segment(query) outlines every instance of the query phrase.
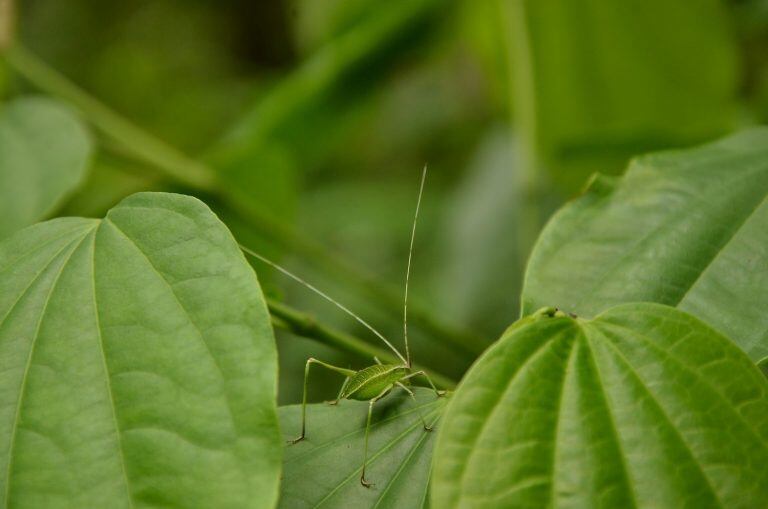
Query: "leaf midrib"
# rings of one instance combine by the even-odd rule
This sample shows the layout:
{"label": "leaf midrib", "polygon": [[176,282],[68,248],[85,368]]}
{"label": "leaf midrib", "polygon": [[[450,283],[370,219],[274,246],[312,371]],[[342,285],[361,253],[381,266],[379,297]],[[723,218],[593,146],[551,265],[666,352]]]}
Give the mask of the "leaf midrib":
{"label": "leaf midrib", "polygon": [[615,443],[622,469],[622,475],[631,496],[633,507],[637,508],[640,507],[636,488],[627,463],[624,451],[624,445],[622,444],[615,418],[609,401],[607,395],[606,386],[595,355],[594,347],[587,331],[582,328],[582,336],[586,344],[586,348],[589,353],[589,360],[595,375],[595,380],[599,389],[598,393],[600,395]]}
{"label": "leaf midrib", "polygon": [[730,235],[725,238],[717,250],[713,251],[709,259],[705,262],[695,278],[690,282],[686,290],[672,305],[679,306],[696,285],[709,270],[715,262],[723,253],[737,235],[752,218],[761,207],[768,202],[768,193],[764,193],[763,197],[755,204],[745,217],[738,221],[730,231]]}
{"label": "leaf midrib", "polygon": [[[402,432],[387,443],[374,454],[369,457],[367,464],[369,466],[375,463],[378,458],[410,434],[416,427],[421,426],[421,421],[416,421],[415,423],[409,426]],[[352,473],[340,482],[328,493],[312,507],[316,509],[322,505],[339,490],[353,479],[362,468],[361,466],[352,471]],[[430,417],[437,413],[441,409],[436,409],[426,415],[425,418]]]}
{"label": "leaf midrib", "polygon": [[[554,507],[555,502],[557,498],[557,475],[558,469],[557,465],[558,461],[558,448],[560,428],[563,415],[563,405],[566,392],[566,385],[573,370],[572,363],[575,361],[579,343],[578,336],[571,341],[566,361],[558,396],[557,411],[557,415],[552,435],[552,452],[550,482],[550,505]],[[584,336],[583,330],[578,329],[579,336]],[[549,343],[554,345],[554,342]]]}
{"label": "leaf midrib", "polygon": [[[386,487],[382,491],[378,497],[372,509],[378,508],[394,485],[417,451],[420,450],[427,439],[430,432],[424,432],[406,456],[401,462],[398,468],[389,480]],[[429,483],[425,483],[425,498]],[[429,414],[437,413],[437,410]]]}
{"label": "leaf midrib", "polygon": [[[548,341],[542,341],[525,359],[511,376],[503,390],[498,392],[498,397],[488,413],[488,417],[484,422],[477,433],[471,438],[471,443],[466,446],[471,450],[462,464],[458,477],[457,488],[461,490],[465,483],[466,474],[474,448],[476,444],[484,433],[501,405],[505,395],[518,377],[528,366],[533,360],[544,354],[553,343],[559,340],[569,332],[572,327],[568,327],[560,332]],[[535,323],[525,325],[525,329]],[[523,329],[519,329],[518,332]]]}
{"label": "leaf midrib", "polygon": [[[729,230],[731,234],[723,239],[719,247],[712,252],[708,259],[702,261],[696,277],[686,285],[685,291],[674,301],[666,302],[670,305],[677,306],[717,258],[726,248],[738,233],[768,199],[768,194],[764,191],[762,196],[746,215],[733,223]],[[586,291],[582,292],[582,296],[589,296],[595,293],[611,275],[621,268],[623,263],[627,261],[637,250],[641,246],[652,239],[656,234],[685,219],[686,215],[680,214],[672,221],[663,221],[637,241],[621,256],[599,276],[595,278],[594,282]],[[753,171],[747,172],[734,182],[746,180],[755,174],[765,172],[766,168],[758,165]],[[707,202],[700,197],[692,196],[704,206],[708,206]]]}
{"label": "leaf midrib", "polygon": [[[314,455],[315,453],[320,452],[347,439],[356,435],[362,434],[364,430],[356,429],[352,431],[336,437],[309,450],[293,456],[284,460],[284,464],[288,464],[300,459],[306,459]],[[373,430],[390,422],[414,413],[426,407],[435,405],[438,401],[433,401],[418,406],[412,409],[404,411],[390,417],[372,423],[370,429]],[[288,405],[291,406],[301,406],[299,405]],[[438,410],[436,409],[430,412]]]}
{"label": "leaf midrib", "polygon": [[[677,358],[664,350],[660,349],[650,337],[632,330],[615,322],[602,322],[609,328],[612,326],[629,332],[643,341],[652,350],[672,361],[683,371],[695,377],[700,379],[701,383],[718,396],[720,400],[721,405],[726,408],[732,408],[728,399],[715,385],[711,384],[707,378],[700,376]],[[733,414],[750,432],[757,441],[761,443],[764,447],[768,448],[768,441],[759,434],[748,422],[741,413],[734,410]],[[622,353],[622,358],[626,359]],[[637,375],[640,380],[639,375],[633,370]],[[611,341],[611,345],[615,348]]]}
{"label": "leaf midrib", "polygon": [[99,308],[97,303],[96,284],[96,264],[95,260],[97,229],[91,234],[93,238],[91,249],[91,286],[94,310],[94,317],[96,324],[99,351],[101,355],[102,365],[110,406],[111,414],[114,426],[120,465],[127,497],[128,505],[131,509],[134,507],[129,480],[126,463],[122,438],[122,433],[117,416],[117,412],[111,380],[111,376],[108,366],[103,338],[100,323]]}
{"label": "leaf midrib", "polygon": [[[224,372],[206,339],[206,338],[198,324],[193,320],[192,316],[181,301],[173,286],[157,268],[146,253],[141,248],[134,239],[129,236],[113,221],[107,216],[103,221],[110,224],[122,237],[126,239],[145,260],[151,269],[166,286],[191,325],[195,330],[200,341],[207,351],[210,358],[218,371],[221,380],[225,380]],[[233,427],[235,426],[235,419],[230,404],[229,400],[225,398],[227,408],[230,416],[230,421]]]}

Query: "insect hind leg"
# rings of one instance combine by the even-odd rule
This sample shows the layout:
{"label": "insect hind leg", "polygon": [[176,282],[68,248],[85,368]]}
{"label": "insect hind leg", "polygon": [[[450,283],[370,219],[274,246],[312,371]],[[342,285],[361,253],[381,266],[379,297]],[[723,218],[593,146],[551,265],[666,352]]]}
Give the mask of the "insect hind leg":
{"label": "insect hind leg", "polygon": [[288,441],[289,444],[293,445],[303,440],[306,436],[306,416],[307,396],[309,369],[312,364],[317,364],[330,370],[344,375],[349,377],[355,373],[353,370],[351,370],[335,366],[318,360],[314,358],[309,358],[306,363],[305,367],[302,406],[302,417],[301,434],[295,439]]}
{"label": "insect hind leg", "polygon": [[369,429],[370,431],[372,412],[374,404],[388,394],[392,387],[390,386],[381,391],[381,393],[369,401],[368,413],[366,423],[364,443],[364,456],[360,480],[361,483],[364,487],[369,488],[373,486],[373,483],[368,482],[365,478],[365,472],[367,464]]}

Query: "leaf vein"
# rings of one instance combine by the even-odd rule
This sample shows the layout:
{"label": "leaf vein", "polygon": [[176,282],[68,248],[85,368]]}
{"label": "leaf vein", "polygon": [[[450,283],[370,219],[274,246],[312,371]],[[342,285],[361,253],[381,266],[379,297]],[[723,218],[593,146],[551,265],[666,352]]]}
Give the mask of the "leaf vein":
{"label": "leaf vein", "polygon": [[96,231],[92,233],[93,241],[91,247],[91,286],[98,341],[99,350],[101,354],[102,366],[104,371],[106,388],[109,400],[112,418],[114,424],[120,465],[129,507],[134,507],[127,470],[121,432],[117,415],[117,409],[115,404],[114,393],[112,386],[103,337],[100,324],[99,309],[97,301],[96,284],[96,264],[95,260],[96,244]]}
{"label": "leaf vein", "polygon": [[[22,377],[21,385],[19,389],[19,395],[16,407],[9,445],[8,461],[6,478],[5,495],[5,506],[10,508],[11,475],[13,467],[13,462],[16,438],[16,434],[19,426],[21,410],[26,389],[26,385],[31,364],[40,330],[50,299],[63,272],[72,255],[77,248],[87,236],[87,234],[81,238],[73,240],[60,250],[33,279],[14,304],[12,310],[20,300],[28,291],[34,283],[67,248],[72,248],[59,269],[49,289],[42,307],[34,335],[30,347]],[[3,319],[2,323],[6,320],[11,311],[9,311]]]}
{"label": "leaf vein", "polygon": [[[681,433],[675,426],[667,412],[645,383],[643,379],[610,338],[603,334],[606,339],[605,343],[613,353],[615,359],[625,366],[625,367],[635,380],[644,388],[646,393],[680,443],[688,453],[693,463],[700,473],[706,485],[710,492],[721,507],[726,507],[719,498],[718,494],[715,490],[709,478],[694,454],[690,446]],[[644,336],[634,331],[632,332],[638,337],[643,338]]]}

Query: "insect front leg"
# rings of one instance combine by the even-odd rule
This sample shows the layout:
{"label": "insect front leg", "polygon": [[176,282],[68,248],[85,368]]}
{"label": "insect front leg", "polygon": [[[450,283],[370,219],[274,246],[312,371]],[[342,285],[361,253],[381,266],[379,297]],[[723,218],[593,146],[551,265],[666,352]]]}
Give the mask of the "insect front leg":
{"label": "insect front leg", "polygon": [[301,434],[295,439],[289,441],[288,444],[295,444],[303,440],[306,435],[306,416],[307,396],[309,369],[312,364],[316,364],[349,377],[355,373],[354,371],[328,364],[313,358],[309,358],[305,366],[304,381],[302,404],[302,419]]}
{"label": "insect front leg", "polygon": [[369,405],[365,430],[364,449],[364,456],[360,481],[363,486],[368,488],[374,485],[366,481],[365,476],[365,472],[367,461],[368,445],[369,431],[371,423],[372,411],[374,404],[388,393],[392,388],[391,384],[390,386],[386,388],[377,396],[369,401]]}
{"label": "insect front leg", "polygon": [[422,423],[424,430],[428,432],[432,431],[433,427],[428,425],[427,424],[419,408],[413,392],[406,386],[400,382],[396,382],[396,385],[400,387],[408,393],[416,406],[416,411]]}

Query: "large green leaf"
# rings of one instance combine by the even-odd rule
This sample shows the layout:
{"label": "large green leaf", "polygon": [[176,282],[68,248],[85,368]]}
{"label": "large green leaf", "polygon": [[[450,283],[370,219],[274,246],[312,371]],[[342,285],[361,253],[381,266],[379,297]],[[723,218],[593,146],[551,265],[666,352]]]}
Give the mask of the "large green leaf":
{"label": "large green leaf", "polygon": [[595,180],[583,196],[560,211],[542,233],[529,262],[523,290],[523,313],[528,314],[542,306],[556,306],[579,315],[592,316],[620,302],[653,301],[678,307],[696,315],[733,339],[756,361],[768,354],[768,270],[768,149],[768,129],[756,128],[692,150],[668,152],[644,156],[633,161],[625,177],[617,182],[600,177]]}
{"label": "large green leaf", "polygon": [[267,310],[256,278],[225,226],[199,200],[181,195],[146,193],[131,196],[109,211],[105,219],[62,218],[35,225],[13,235],[0,245],[0,501],[11,507],[271,507],[276,500],[281,451],[275,403],[276,369],[275,348]]}
{"label": "large green leaf", "polygon": [[[369,454],[370,459],[365,476],[376,485],[367,489],[359,483],[363,457],[364,433],[368,406],[367,402],[344,400],[337,406],[315,404],[307,406],[307,438],[303,441],[286,447],[280,507],[289,508],[391,508],[404,509],[424,507],[426,503],[433,443],[435,433],[424,431],[417,412],[421,412],[429,424],[436,421],[444,408],[446,398],[437,398],[432,390],[415,388],[417,405],[400,388],[376,404],[370,433]],[[300,431],[301,405],[280,407],[280,420],[286,439],[294,438]]]}
{"label": "large green leaf", "polygon": [[46,98],[25,98],[16,100],[0,107],[0,239],[16,230],[40,220],[55,210],[65,196],[75,188],[84,178],[91,151],[91,141],[85,128],[69,109],[57,102]]}
{"label": "large green leaf", "polygon": [[724,133],[734,122],[738,81],[737,50],[726,9],[721,0],[671,2],[666,0],[586,0],[575,2],[568,0],[515,0],[508,3],[510,7],[516,112],[521,137],[531,139],[537,150],[539,162],[552,172],[554,183],[570,191],[576,189],[594,171],[620,171],[630,156],[650,150],[699,142]]}
{"label": "large green leaf", "polygon": [[476,507],[510,508],[527,507],[751,508],[768,507],[768,381],[733,343],[689,314],[659,304],[641,303],[618,306],[590,321],[548,312],[524,319],[506,333],[472,368],[450,402],[435,447],[432,493],[433,508]]}

